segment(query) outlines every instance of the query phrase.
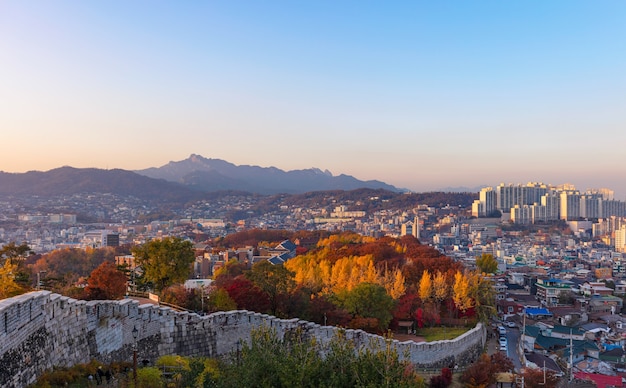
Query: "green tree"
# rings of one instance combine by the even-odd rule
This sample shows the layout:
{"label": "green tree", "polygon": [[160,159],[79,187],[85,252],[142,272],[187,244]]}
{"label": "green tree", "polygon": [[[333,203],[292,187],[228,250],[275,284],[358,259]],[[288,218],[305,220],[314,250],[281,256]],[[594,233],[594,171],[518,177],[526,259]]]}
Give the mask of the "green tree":
{"label": "green tree", "polygon": [[392,312],[395,306],[393,298],[387,294],[384,287],[377,284],[369,283],[361,283],[355,287],[352,291],[347,292],[343,300],[343,307],[356,317],[369,318],[375,318],[378,322],[378,329],[382,331],[386,330],[393,316]]}
{"label": "green tree", "polygon": [[33,253],[30,247],[25,243],[18,245],[16,245],[14,241],[9,243],[4,245],[0,250],[0,264],[2,260],[16,266],[13,269],[13,279],[18,286],[22,289],[29,287],[30,279],[30,273],[25,268],[24,262],[27,256]]}
{"label": "green tree", "polygon": [[153,240],[142,245],[131,249],[137,264],[143,269],[145,280],[153,283],[155,290],[160,291],[169,286],[175,283],[182,283],[187,279],[192,270],[191,266],[195,259],[192,243],[176,237],[167,237],[160,240]]}
{"label": "green tree", "polygon": [[251,270],[244,275],[268,296],[270,304],[271,314],[276,316],[281,315],[284,311],[282,304],[288,296],[290,291],[295,287],[294,274],[282,265],[274,265],[267,260],[263,260],[253,265]]}
{"label": "green tree", "polygon": [[250,343],[244,343],[232,357],[231,361],[221,365],[219,378],[214,381],[217,387],[326,387],[330,388],[357,387],[408,387],[423,388],[426,384],[415,373],[409,362],[401,360],[389,339],[382,344],[378,341],[371,342],[367,349],[357,350],[353,342],[347,339],[344,332],[340,332],[325,346],[309,337],[301,329],[286,334],[284,338],[278,338],[275,329],[261,328],[252,332]]}
{"label": "green tree", "polygon": [[493,274],[497,272],[498,266],[497,260],[490,254],[482,254],[481,257],[476,258],[476,266],[481,272],[489,274]]}
{"label": "green tree", "polygon": [[231,298],[226,290],[222,288],[215,288],[209,292],[208,297],[208,305],[209,311],[213,312],[218,311],[228,311],[237,309],[237,305],[235,301]]}
{"label": "green tree", "polygon": [[178,355],[165,355],[158,358],[155,365],[162,370],[169,372],[169,379],[172,384],[177,387],[181,386],[183,375],[191,370],[190,365],[189,359],[185,357]]}
{"label": "green tree", "polygon": [[165,386],[162,379],[162,373],[160,369],[156,367],[147,367],[143,368],[139,368],[137,371],[137,386],[133,388],[157,388]]}
{"label": "green tree", "polygon": [[7,259],[13,264],[16,260],[20,261],[24,259],[27,255],[32,252],[31,248],[25,243],[16,246],[15,242],[10,242],[2,247],[0,250],[0,258]]}
{"label": "green tree", "polygon": [[482,322],[487,322],[489,318],[496,314],[495,301],[495,291],[493,285],[493,280],[484,276],[478,272],[474,272],[468,275],[469,290],[469,294],[473,301],[473,305],[476,311],[478,319]]}

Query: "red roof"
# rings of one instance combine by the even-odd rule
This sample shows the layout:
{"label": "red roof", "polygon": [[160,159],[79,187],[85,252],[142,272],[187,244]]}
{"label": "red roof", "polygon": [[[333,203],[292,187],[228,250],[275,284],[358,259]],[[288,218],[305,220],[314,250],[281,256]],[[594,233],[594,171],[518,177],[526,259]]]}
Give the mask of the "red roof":
{"label": "red roof", "polygon": [[623,387],[622,380],[621,376],[611,376],[599,374],[595,374],[583,372],[574,373],[576,378],[581,379],[591,380],[596,383],[598,388],[617,387]]}

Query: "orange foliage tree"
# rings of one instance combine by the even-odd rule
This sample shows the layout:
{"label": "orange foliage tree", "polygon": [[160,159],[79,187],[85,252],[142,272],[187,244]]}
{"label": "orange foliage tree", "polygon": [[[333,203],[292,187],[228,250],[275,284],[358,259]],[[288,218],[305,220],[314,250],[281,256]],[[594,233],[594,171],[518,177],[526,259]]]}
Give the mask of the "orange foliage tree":
{"label": "orange foliage tree", "polygon": [[118,270],[114,263],[108,261],[103,263],[94,270],[89,277],[87,286],[85,289],[87,299],[105,299],[114,300],[119,299],[125,294],[127,281],[126,275],[122,271]]}

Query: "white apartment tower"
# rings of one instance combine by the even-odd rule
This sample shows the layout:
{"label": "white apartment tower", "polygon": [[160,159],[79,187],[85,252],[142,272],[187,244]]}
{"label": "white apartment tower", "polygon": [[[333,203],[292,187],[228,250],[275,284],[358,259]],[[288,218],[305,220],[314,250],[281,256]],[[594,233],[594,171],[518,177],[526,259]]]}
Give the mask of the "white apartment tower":
{"label": "white apartment tower", "polygon": [[542,196],[548,192],[548,187],[542,183],[531,182],[524,185],[506,185],[502,183],[498,186],[496,188],[497,197],[496,204],[497,209],[503,212],[510,212],[515,205],[532,205],[540,202]]}
{"label": "white apartment tower", "polygon": [[560,193],[560,220],[575,220],[580,218],[580,208],[581,196],[578,191],[564,191]]}
{"label": "white apartment tower", "polygon": [[619,252],[626,252],[626,225],[622,225],[621,228],[615,231],[615,250]]}
{"label": "white apartment tower", "polygon": [[558,220],[560,215],[560,195],[555,191],[551,191],[541,196],[541,205],[545,207],[545,221],[551,221]]}
{"label": "white apartment tower", "polygon": [[587,193],[582,195],[580,199],[580,217],[585,218],[602,218],[602,210],[603,200],[601,194],[591,194]]}
{"label": "white apartment tower", "polygon": [[479,195],[479,199],[474,201],[472,204],[472,216],[477,217],[485,217],[491,214],[496,208],[496,201],[497,197],[496,193],[492,187],[485,187],[480,190]]}

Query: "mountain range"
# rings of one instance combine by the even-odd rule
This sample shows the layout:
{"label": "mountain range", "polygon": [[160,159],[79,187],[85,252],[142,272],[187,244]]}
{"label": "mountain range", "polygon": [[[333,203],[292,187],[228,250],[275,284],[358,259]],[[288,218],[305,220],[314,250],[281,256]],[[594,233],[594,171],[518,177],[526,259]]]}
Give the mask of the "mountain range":
{"label": "mountain range", "polygon": [[240,191],[265,195],[282,193],[289,194],[297,194],[314,191],[339,190],[352,190],[361,188],[380,189],[396,192],[404,191],[391,185],[378,181],[362,181],[348,175],[333,176],[330,172],[314,168],[303,170],[284,171],[274,167],[238,166],[220,159],[210,159],[197,155],[192,155],[185,160],[169,163],[163,166],[134,171],[118,169],[105,169],[62,167],[43,172],[39,171],[31,171],[24,173],[14,173],[0,172],[0,195],[37,195],[46,196],[96,192],[129,195],[144,199],[187,200],[199,197],[202,193],[222,191]]}
{"label": "mountain range", "polygon": [[152,178],[175,182],[200,191],[207,192],[230,190],[243,191],[268,195],[281,193],[294,194],[315,191],[338,190],[352,190],[361,188],[382,189],[394,192],[406,191],[377,180],[361,181],[351,176],[342,174],[334,177],[328,170],[324,171],[317,168],[298,170],[286,171],[273,167],[264,167],[245,165],[236,165],[220,159],[212,159],[193,154],[188,158],[181,161],[170,162],[164,166],[134,171],[138,174]]}

